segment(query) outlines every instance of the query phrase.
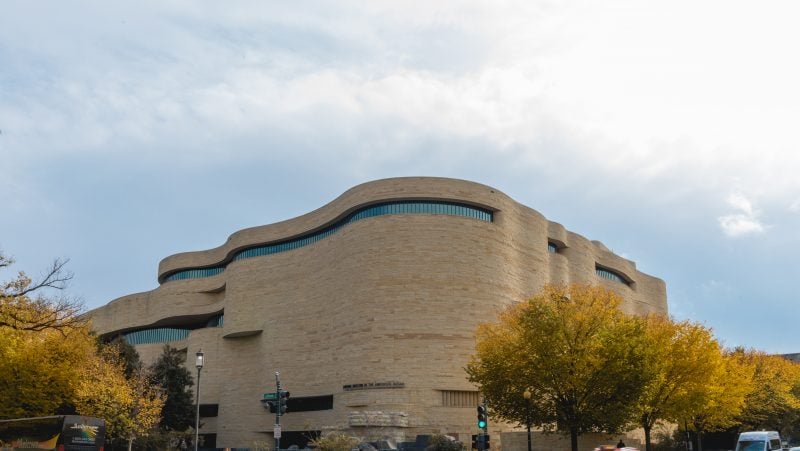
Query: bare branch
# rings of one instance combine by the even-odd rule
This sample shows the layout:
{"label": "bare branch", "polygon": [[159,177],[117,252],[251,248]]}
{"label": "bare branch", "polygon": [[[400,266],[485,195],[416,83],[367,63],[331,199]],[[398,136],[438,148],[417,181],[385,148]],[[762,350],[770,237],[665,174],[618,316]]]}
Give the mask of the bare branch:
{"label": "bare branch", "polygon": [[[73,278],[73,274],[71,272],[64,270],[64,266],[70,261],[67,259],[56,259],[48,271],[44,273],[42,280],[38,282],[32,282],[29,278],[27,285],[18,289],[15,293],[10,293],[14,296],[25,296],[31,293],[45,288],[49,288],[58,290],[62,290],[66,288],[67,282]],[[19,274],[24,277],[24,273]]]}
{"label": "bare branch", "polygon": [[[39,281],[35,282],[22,272],[18,273],[16,278],[0,285],[0,327],[7,327],[18,330],[33,331],[42,331],[48,329],[55,329],[63,333],[67,330],[82,327],[87,323],[86,319],[79,316],[84,307],[82,301],[62,296],[54,297],[46,295],[47,289],[64,290],[73,276],[71,272],[65,270],[68,259],[56,259]],[[0,254],[0,268],[9,266],[14,261]],[[35,299],[30,296],[36,294]]]}

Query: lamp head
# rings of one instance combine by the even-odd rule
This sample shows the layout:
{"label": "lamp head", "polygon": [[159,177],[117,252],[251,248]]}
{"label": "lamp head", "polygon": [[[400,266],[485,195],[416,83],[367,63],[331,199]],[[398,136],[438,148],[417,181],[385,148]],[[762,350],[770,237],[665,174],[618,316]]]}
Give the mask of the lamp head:
{"label": "lamp head", "polygon": [[196,366],[198,370],[202,369],[204,365],[204,354],[201,349],[196,354]]}

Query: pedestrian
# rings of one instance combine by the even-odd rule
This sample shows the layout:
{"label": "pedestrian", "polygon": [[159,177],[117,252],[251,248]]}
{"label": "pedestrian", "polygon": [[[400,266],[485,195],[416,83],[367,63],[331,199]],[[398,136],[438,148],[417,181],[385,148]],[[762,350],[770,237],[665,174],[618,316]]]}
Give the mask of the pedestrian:
{"label": "pedestrian", "polygon": [[618,449],[622,449],[626,447],[621,438],[616,447]]}

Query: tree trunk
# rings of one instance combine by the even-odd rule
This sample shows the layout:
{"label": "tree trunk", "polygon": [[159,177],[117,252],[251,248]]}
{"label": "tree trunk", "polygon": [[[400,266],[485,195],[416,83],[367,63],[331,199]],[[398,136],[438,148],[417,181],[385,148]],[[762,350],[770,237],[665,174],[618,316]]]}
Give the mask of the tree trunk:
{"label": "tree trunk", "polygon": [[698,451],[702,451],[703,450],[702,443],[701,432],[698,430],[696,434],[697,436]]}
{"label": "tree trunk", "polygon": [[578,429],[576,428],[570,428],[571,448],[572,451],[578,451]]}
{"label": "tree trunk", "polygon": [[647,451],[651,451],[651,427],[649,424],[645,423],[644,422],[643,426],[645,437],[645,450]]}
{"label": "tree trunk", "polygon": [[133,439],[134,438],[130,437],[128,439],[128,451],[132,451],[132,445]]}

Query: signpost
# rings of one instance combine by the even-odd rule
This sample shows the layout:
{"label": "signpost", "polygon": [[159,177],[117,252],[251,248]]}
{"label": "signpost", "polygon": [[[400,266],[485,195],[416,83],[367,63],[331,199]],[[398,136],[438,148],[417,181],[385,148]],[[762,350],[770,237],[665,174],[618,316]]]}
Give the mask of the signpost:
{"label": "signpost", "polygon": [[280,376],[279,372],[275,372],[276,390],[275,392],[264,393],[262,401],[269,409],[270,413],[275,413],[275,422],[273,431],[275,442],[275,451],[280,450],[281,427],[280,422],[280,417],[287,412],[287,402],[290,395],[288,391],[281,389]]}

